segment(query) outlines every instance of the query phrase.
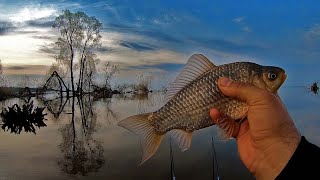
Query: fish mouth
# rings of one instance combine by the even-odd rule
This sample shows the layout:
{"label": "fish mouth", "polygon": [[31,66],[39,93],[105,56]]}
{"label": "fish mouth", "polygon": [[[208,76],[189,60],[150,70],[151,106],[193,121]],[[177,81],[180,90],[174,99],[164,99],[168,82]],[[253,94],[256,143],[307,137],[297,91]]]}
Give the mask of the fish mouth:
{"label": "fish mouth", "polygon": [[281,73],[282,75],[280,80],[278,84],[273,87],[267,87],[269,86],[265,87],[270,91],[274,93],[278,93],[277,92],[279,89],[283,84],[287,78],[287,76],[285,72]]}
{"label": "fish mouth", "polygon": [[287,78],[287,75],[284,73],[282,77],[282,85]]}
{"label": "fish mouth", "polygon": [[[287,76],[285,72],[283,72],[280,83],[279,84],[275,90],[272,92],[276,93],[278,90],[283,84],[287,78]],[[272,90],[271,89],[271,91],[272,91]]]}

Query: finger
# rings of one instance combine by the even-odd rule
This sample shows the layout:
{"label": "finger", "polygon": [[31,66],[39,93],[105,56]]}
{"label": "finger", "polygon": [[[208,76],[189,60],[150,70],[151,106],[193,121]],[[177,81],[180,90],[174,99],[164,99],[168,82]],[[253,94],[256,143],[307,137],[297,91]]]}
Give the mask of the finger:
{"label": "finger", "polygon": [[237,139],[244,135],[247,131],[248,133],[249,127],[249,123],[247,119],[243,121],[240,125],[240,127],[238,133],[235,137]]}
{"label": "finger", "polygon": [[253,102],[258,98],[260,98],[262,89],[259,88],[252,85],[237,81],[233,81],[225,77],[223,77],[219,79],[218,84],[219,88],[222,92],[224,95],[236,98],[240,100],[244,101],[250,105],[252,105],[251,102]]}
{"label": "finger", "polygon": [[217,121],[217,120],[219,116],[219,111],[216,109],[214,108],[210,110],[210,116],[212,120],[216,125]]}

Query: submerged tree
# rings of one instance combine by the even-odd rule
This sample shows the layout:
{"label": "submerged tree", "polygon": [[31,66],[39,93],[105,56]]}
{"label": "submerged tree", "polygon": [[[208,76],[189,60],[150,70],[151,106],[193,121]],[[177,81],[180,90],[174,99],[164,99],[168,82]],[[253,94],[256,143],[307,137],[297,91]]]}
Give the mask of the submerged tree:
{"label": "submerged tree", "polygon": [[114,75],[119,72],[118,66],[113,64],[109,61],[108,61],[104,63],[102,67],[103,67],[103,71],[105,84],[104,86],[111,89],[111,82],[110,82]]}
{"label": "submerged tree", "polygon": [[150,91],[150,87],[152,82],[153,76],[150,74],[142,73],[137,76],[137,83],[135,84],[133,84],[133,88],[136,93],[141,94],[146,94]]}
{"label": "submerged tree", "polygon": [[23,128],[25,132],[31,132],[35,134],[36,134],[36,130],[35,126],[39,128],[47,126],[44,122],[44,120],[48,120],[44,116],[48,115],[43,112],[45,108],[46,107],[36,107],[35,109],[32,101],[29,103],[27,103],[21,106],[17,105],[19,104],[14,104],[12,107],[4,108],[0,114],[3,123],[1,128],[5,131],[11,131],[11,133],[20,134]]}
{"label": "submerged tree", "polygon": [[[73,13],[68,10],[64,10],[62,14],[58,16],[55,20],[53,27],[60,31],[60,36],[56,44],[59,48],[59,54],[55,58],[58,63],[68,67],[70,70],[70,75],[72,92],[75,93],[74,76],[74,71],[76,67],[80,69],[79,73],[78,90],[82,92],[84,81],[85,75],[93,72],[94,71],[89,71],[89,73],[86,70],[90,64],[95,63],[95,55],[93,52],[94,49],[100,46],[100,40],[101,38],[100,31],[102,28],[102,23],[94,17],[90,17],[83,12],[78,11],[78,12]],[[79,58],[78,60],[75,58]]]}
{"label": "submerged tree", "polygon": [[[7,86],[8,82],[6,78],[4,77],[3,72],[2,60],[0,58],[0,87],[5,87],[3,86]],[[0,89],[0,94],[2,92],[1,88]]]}
{"label": "submerged tree", "polygon": [[4,74],[3,73],[2,60],[0,58],[0,74]]}

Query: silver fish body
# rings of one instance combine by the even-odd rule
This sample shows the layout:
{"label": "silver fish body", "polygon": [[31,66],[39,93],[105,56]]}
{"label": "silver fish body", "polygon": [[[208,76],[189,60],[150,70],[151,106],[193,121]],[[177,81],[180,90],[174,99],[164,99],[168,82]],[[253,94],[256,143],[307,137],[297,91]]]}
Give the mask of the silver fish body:
{"label": "silver fish body", "polygon": [[164,135],[170,131],[173,138],[183,151],[189,148],[191,143],[192,132],[206,127],[214,125],[209,115],[210,109],[215,108],[224,115],[216,121],[221,123],[217,124],[226,134],[228,137],[232,136],[237,120],[245,118],[249,106],[244,102],[223,95],[218,86],[218,79],[221,77],[227,77],[235,81],[239,81],[254,85],[260,88],[266,89],[274,93],[278,90],[286,78],[285,71],[279,67],[263,66],[249,62],[238,62],[216,66],[204,56],[199,54],[196,54],[190,57],[182,72],[177,77],[173,84],[168,88],[166,104],[157,111],[149,113],[131,116],[119,122],[119,125],[127,129],[140,136],[143,149],[143,156],[142,163],[152,156],[158,148]]}
{"label": "silver fish body", "polygon": [[214,125],[209,115],[210,108],[215,108],[234,119],[239,119],[244,116],[248,108],[246,103],[224,96],[218,88],[217,82],[220,77],[227,77],[233,80],[248,83],[251,79],[251,69],[256,66],[261,66],[256,64],[245,62],[239,62],[219,66],[209,71],[194,81],[188,86],[184,88],[178,93],[160,109],[152,114],[149,118],[157,133],[165,133],[173,129],[183,129],[190,132],[213,125]]}

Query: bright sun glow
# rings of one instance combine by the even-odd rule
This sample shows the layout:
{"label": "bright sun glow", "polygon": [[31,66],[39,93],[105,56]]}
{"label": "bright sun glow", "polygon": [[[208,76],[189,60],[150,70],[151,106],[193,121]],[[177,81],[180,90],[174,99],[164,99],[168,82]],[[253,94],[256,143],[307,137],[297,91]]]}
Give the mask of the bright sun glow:
{"label": "bright sun glow", "polygon": [[2,63],[5,64],[33,64],[50,65],[53,60],[53,59],[38,52],[38,48],[42,45],[46,43],[50,43],[40,39],[37,39],[33,38],[27,34],[21,34],[19,35],[14,35],[0,36],[0,44],[4,44],[0,48],[0,56],[2,59]]}

